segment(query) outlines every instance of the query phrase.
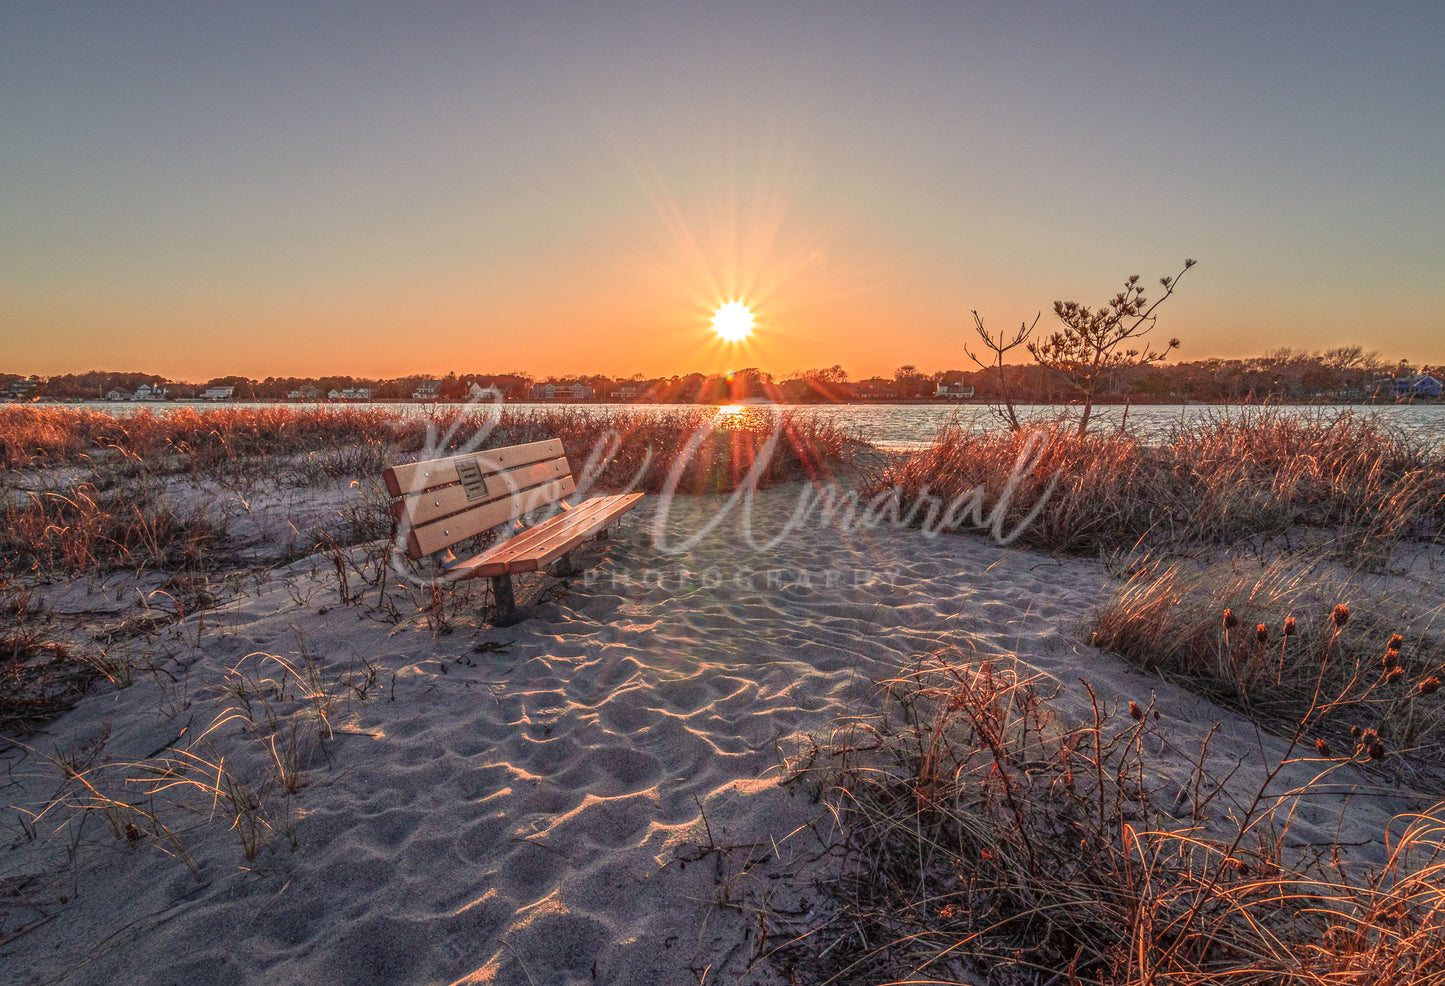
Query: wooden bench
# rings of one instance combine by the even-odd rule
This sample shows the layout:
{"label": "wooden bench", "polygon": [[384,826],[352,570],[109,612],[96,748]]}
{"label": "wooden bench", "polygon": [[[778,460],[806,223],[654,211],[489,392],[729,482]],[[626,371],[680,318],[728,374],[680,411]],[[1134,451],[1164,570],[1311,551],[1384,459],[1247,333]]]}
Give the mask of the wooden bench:
{"label": "wooden bench", "polygon": [[[500,626],[518,621],[511,576],[516,573],[537,571],[556,561],[558,572],[571,572],[571,552],[639,502],[643,493],[597,496],[573,505],[565,499],[577,491],[560,439],[486,450],[390,467],[383,474],[408,557],[414,560],[433,555],[448,581],[490,576]],[[457,558],[452,549],[457,543],[506,524],[512,528],[512,535],[471,557]],[[562,511],[530,526],[524,523],[526,516],[554,504]]]}

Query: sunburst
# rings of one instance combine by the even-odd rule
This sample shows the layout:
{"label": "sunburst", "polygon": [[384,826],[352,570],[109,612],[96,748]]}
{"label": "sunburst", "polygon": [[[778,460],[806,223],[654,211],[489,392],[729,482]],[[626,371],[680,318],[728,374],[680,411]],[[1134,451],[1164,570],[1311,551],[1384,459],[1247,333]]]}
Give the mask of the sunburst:
{"label": "sunburst", "polygon": [[719,307],[712,316],[712,325],[719,338],[727,342],[736,343],[742,341],[752,334],[755,322],[754,315],[746,304],[740,301],[730,301]]}

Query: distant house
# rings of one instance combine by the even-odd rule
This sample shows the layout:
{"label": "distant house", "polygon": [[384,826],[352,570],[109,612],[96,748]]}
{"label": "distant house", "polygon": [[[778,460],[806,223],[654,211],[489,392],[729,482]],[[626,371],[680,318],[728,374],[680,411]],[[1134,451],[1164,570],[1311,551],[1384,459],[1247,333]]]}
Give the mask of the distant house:
{"label": "distant house", "polygon": [[200,396],[200,399],[214,401],[227,401],[233,399],[234,386],[216,386],[207,388]]}
{"label": "distant house", "polygon": [[371,399],[372,393],[370,389],[366,388],[348,388],[338,392],[334,390],[328,395],[331,400],[367,401]]}
{"label": "distant house", "polygon": [[1396,377],[1393,382],[1395,397],[1422,397],[1439,398],[1442,393],[1442,381],[1432,375],[1425,374],[1412,377]]}
{"label": "distant house", "polygon": [[545,401],[570,400],[578,401],[591,399],[594,395],[594,390],[591,386],[583,384],[537,383],[532,386],[532,400]]}
{"label": "distant house", "polygon": [[17,400],[21,400],[30,398],[37,387],[37,382],[29,380],[18,380],[11,383],[8,388],[9,396]]}
{"label": "distant house", "polygon": [[433,402],[438,400],[441,381],[437,380],[428,380],[420,382],[412,396],[413,400],[419,402]]}
{"label": "distant house", "polygon": [[1412,381],[1411,389],[1414,396],[1423,397],[1439,398],[1442,394],[1442,390],[1445,386],[1440,379],[1432,375],[1425,374],[1417,377]]}
{"label": "distant house", "polygon": [[158,383],[154,385],[148,384],[142,384],[135,392],[132,399],[138,401],[162,401],[167,399],[167,388]]}
{"label": "distant house", "polygon": [[313,386],[306,386],[299,389],[288,392],[288,398],[292,400],[309,401],[317,401],[323,396],[321,391]]}
{"label": "distant house", "polygon": [[960,380],[951,383],[939,382],[935,396],[945,398],[962,399],[974,397],[974,387],[970,385],[964,385]]}
{"label": "distant house", "polygon": [[106,399],[112,401],[129,401],[135,398],[130,392],[118,389],[112,389],[106,395]]}
{"label": "distant house", "polygon": [[860,399],[893,399],[898,397],[898,391],[893,387],[891,382],[880,378],[870,378],[858,382],[852,385],[853,394]]}

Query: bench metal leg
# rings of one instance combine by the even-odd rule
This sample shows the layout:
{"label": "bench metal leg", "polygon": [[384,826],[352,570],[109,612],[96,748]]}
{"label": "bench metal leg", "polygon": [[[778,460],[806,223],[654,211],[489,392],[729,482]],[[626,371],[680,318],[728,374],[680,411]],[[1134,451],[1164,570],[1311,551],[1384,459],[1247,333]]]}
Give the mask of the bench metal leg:
{"label": "bench metal leg", "polygon": [[[584,567],[577,562],[577,554],[581,549],[580,545],[562,556],[551,564],[551,574],[555,577],[568,577],[582,574]],[[593,536],[593,540],[606,540],[608,536],[608,528],[604,527]]]}
{"label": "bench metal leg", "polygon": [[576,549],[563,555],[553,563],[553,576],[558,577],[566,577],[578,574],[581,570],[577,565],[574,557]]}
{"label": "bench metal leg", "polygon": [[491,584],[495,601],[496,617],[496,626],[509,626],[518,622],[518,617],[510,574],[491,576]]}

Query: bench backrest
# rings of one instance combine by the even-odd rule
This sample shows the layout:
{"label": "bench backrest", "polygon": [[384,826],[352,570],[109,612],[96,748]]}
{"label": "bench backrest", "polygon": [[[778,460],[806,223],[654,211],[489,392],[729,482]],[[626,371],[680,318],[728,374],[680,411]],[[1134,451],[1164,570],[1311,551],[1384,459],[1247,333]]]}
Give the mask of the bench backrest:
{"label": "bench backrest", "polygon": [[405,524],[407,556],[416,559],[447,549],[455,543],[516,519],[527,513],[569,496],[577,489],[559,439],[520,445],[389,467],[384,474],[385,484],[394,498],[393,513],[399,524]]}

